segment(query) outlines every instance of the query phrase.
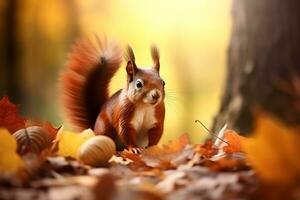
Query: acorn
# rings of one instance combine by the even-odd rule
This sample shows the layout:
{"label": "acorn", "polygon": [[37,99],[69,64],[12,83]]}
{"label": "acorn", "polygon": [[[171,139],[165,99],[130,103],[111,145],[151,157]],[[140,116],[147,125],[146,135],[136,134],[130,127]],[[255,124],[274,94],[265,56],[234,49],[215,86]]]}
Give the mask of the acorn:
{"label": "acorn", "polygon": [[85,164],[90,165],[96,167],[101,167],[106,166],[108,165],[108,161],[116,152],[116,146],[113,140],[110,138],[106,136],[100,135],[95,136],[89,139],[81,145],[78,151],[77,156],[79,160]]}
{"label": "acorn", "polygon": [[27,128],[16,131],[13,135],[16,139],[17,143],[17,149],[18,153],[22,154],[27,152],[29,151],[35,153],[39,153],[43,150],[51,146],[52,141],[49,135],[42,127],[36,126],[32,126]]}

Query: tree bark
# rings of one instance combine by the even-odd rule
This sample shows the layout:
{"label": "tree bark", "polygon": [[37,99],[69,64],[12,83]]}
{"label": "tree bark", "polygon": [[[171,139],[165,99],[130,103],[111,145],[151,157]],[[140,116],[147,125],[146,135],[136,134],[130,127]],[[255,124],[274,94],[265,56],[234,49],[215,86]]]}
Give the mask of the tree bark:
{"label": "tree bark", "polygon": [[227,74],[227,81],[218,115],[214,118],[213,130],[218,130],[223,124],[228,123],[231,128],[244,134],[250,133],[253,127],[253,120],[257,111],[262,110],[276,116],[286,122],[293,125],[300,124],[300,14],[299,10],[300,6],[300,1],[296,0],[261,0],[257,1],[249,0],[233,0],[232,11],[233,20],[231,40],[228,51]]}

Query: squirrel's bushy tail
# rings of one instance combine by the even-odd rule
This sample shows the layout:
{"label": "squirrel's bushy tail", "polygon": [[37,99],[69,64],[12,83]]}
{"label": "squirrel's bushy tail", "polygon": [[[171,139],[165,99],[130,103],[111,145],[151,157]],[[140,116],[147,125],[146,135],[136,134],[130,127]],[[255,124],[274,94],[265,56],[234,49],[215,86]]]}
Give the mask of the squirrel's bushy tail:
{"label": "squirrel's bushy tail", "polygon": [[94,124],[99,113],[102,105],[108,100],[109,96],[108,86],[111,79],[119,68],[122,61],[122,50],[116,42],[96,37],[95,43],[88,39],[81,39],[75,44],[69,58],[65,71],[62,72],[60,82],[61,84],[63,108],[65,112],[67,120],[70,122],[72,127],[77,131],[81,131],[88,128],[94,128]]}

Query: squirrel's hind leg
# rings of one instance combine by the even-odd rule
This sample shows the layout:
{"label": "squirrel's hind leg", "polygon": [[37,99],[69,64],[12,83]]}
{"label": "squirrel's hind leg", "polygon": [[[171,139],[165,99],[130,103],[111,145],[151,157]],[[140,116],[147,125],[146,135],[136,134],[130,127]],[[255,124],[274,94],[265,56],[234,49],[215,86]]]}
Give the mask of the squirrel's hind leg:
{"label": "squirrel's hind leg", "polygon": [[106,115],[104,112],[101,112],[97,118],[96,123],[95,121],[94,131],[96,135],[103,135],[107,136],[111,138],[115,141],[117,135],[115,129],[114,131],[114,127],[111,124]]}

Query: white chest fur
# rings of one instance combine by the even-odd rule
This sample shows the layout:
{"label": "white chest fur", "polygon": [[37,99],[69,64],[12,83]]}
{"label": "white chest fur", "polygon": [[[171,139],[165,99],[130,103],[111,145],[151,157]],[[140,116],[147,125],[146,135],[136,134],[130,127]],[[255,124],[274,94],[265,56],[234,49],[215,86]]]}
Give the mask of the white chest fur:
{"label": "white chest fur", "polygon": [[154,126],[157,121],[155,117],[155,109],[153,106],[149,107],[137,107],[135,110],[134,115],[132,119],[131,124],[133,127],[137,132],[137,145],[140,147],[144,147],[148,145],[148,130],[154,127]]}

